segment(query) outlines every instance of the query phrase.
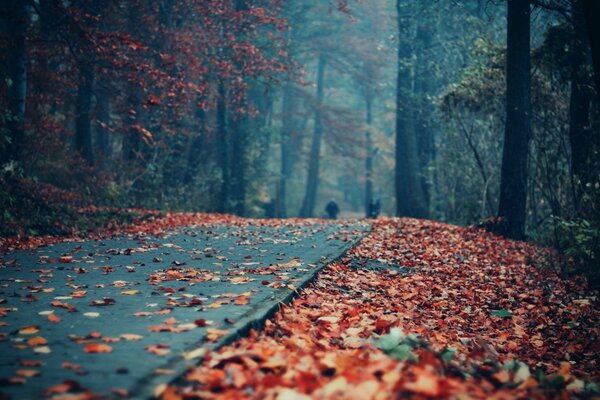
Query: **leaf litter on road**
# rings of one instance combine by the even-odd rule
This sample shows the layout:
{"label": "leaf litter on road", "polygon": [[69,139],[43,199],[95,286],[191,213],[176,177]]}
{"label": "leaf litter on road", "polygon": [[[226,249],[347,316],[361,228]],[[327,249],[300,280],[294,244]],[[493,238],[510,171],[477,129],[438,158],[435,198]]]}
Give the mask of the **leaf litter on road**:
{"label": "leaf litter on road", "polygon": [[[554,268],[552,252],[529,244],[507,240],[474,228],[464,228],[428,221],[409,219],[381,219],[376,222],[370,235],[345,258],[323,270],[316,281],[266,323],[264,330],[207,355],[199,365],[189,370],[183,383],[165,388],[163,399],[201,398],[250,399],[381,399],[410,397],[421,398],[533,398],[598,396],[600,346],[597,339],[600,333],[597,295],[589,292],[580,278],[562,279]],[[383,269],[355,268],[356,259],[376,260],[387,264]]]}

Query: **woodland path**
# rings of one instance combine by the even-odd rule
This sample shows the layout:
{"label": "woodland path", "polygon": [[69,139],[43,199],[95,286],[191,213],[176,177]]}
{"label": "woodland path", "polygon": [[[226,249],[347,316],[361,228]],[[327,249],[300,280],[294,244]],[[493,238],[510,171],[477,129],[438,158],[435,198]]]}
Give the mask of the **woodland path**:
{"label": "woodland path", "polygon": [[161,236],[121,237],[94,241],[59,243],[32,250],[9,253],[3,257],[0,270],[0,340],[0,398],[31,399],[69,391],[64,385],[78,385],[97,395],[148,397],[159,384],[172,380],[201,358],[206,350],[222,346],[248,333],[249,329],[258,327],[278,309],[279,302],[288,302],[297,290],[308,284],[322,267],[339,257],[369,230],[367,223],[318,223],[291,226],[232,225],[225,224],[201,228],[179,228]]}

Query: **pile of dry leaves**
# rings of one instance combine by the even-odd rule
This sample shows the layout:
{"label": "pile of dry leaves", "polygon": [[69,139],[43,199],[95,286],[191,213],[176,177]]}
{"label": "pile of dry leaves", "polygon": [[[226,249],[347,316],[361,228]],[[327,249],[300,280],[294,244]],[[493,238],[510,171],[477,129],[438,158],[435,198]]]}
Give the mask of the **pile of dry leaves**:
{"label": "pile of dry leaves", "polygon": [[316,281],[266,324],[265,329],[207,356],[199,366],[190,370],[178,384],[161,388],[163,399],[198,398],[255,399],[340,399],[435,398],[592,397],[598,393],[600,334],[598,300],[581,279],[564,280],[552,267],[552,252],[527,244],[503,239],[474,228],[462,228],[434,222],[410,219],[384,219],[376,222],[370,235],[345,258],[324,270]]}

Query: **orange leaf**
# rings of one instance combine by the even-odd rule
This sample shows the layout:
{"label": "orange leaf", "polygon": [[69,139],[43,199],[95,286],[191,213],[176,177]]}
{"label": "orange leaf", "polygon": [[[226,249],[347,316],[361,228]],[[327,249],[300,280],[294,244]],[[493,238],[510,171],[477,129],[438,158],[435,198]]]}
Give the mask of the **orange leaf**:
{"label": "orange leaf", "polygon": [[108,345],[99,343],[90,343],[84,347],[84,351],[87,353],[107,353],[112,352],[112,347]]}
{"label": "orange leaf", "polygon": [[48,314],[48,321],[53,323],[57,323],[62,321],[63,320],[54,314]]}

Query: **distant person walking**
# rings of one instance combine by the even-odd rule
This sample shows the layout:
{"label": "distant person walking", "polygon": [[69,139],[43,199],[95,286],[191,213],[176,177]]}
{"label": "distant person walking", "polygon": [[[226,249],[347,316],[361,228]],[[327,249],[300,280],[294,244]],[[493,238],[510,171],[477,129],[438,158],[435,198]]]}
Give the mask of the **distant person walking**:
{"label": "distant person walking", "polygon": [[327,212],[329,220],[330,219],[337,219],[337,215],[339,214],[340,210],[338,205],[335,201],[334,199],[331,199],[327,205],[326,204],[325,211]]}
{"label": "distant person walking", "polygon": [[379,199],[376,199],[369,204],[369,213],[368,217],[371,218],[375,219],[379,216],[381,209],[381,204]]}

